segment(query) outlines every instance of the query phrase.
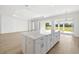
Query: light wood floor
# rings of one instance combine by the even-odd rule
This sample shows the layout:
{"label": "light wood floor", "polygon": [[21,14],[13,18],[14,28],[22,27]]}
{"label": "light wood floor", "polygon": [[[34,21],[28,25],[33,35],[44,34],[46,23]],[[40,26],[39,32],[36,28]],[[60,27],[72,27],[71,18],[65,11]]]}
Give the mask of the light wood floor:
{"label": "light wood floor", "polygon": [[49,54],[78,54],[79,52],[79,38],[74,37],[70,35],[61,35],[60,40],[60,42],[55,45],[48,53]]}
{"label": "light wood floor", "polygon": [[21,37],[20,33],[8,33],[4,34],[0,34],[0,54],[15,54],[22,53],[21,41]]}
{"label": "light wood floor", "polygon": [[[60,42],[55,45],[48,53],[49,54],[78,54],[79,52],[79,38],[76,38],[69,35],[61,35],[60,40]],[[12,34],[8,34],[0,35],[0,43],[3,43],[1,44],[0,45],[0,53],[22,53],[21,47],[22,49],[20,42],[21,44],[20,40],[21,36],[19,33],[14,33]],[[13,49],[12,50],[12,48],[13,48]]]}

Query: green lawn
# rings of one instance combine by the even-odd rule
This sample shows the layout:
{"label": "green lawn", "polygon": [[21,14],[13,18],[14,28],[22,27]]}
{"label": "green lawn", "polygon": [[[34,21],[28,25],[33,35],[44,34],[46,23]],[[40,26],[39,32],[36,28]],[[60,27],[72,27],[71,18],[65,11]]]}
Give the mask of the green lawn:
{"label": "green lawn", "polygon": [[64,31],[68,32],[72,32],[72,27],[65,27]]}
{"label": "green lawn", "polygon": [[[72,32],[72,27],[64,27],[64,31],[67,32]],[[45,28],[47,29],[45,30],[51,30],[53,28],[50,26]],[[60,27],[60,31],[63,31],[63,27]],[[57,28],[59,27],[55,27],[55,30],[59,29]]]}
{"label": "green lawn", "polygon": [[47,30],[51,30],[53,28],[51,26],[47,26],[46,29]]}
{"label": "green lawn", "polygon": [[[64,27],[64,31],[67,32],[72,32],[72,27]],[[60,31],[63,31],[63,27],[60,27]],[[57,30],[58,28],[59,27],[54,28]]]}

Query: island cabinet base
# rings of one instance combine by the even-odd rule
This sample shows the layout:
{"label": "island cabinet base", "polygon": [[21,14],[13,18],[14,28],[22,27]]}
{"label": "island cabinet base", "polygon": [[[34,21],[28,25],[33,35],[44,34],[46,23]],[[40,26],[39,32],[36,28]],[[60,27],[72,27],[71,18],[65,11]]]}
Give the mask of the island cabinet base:
{"label": "island cabinet base", "polygon": [[[23,37],[24,37],[24,42],[23,42],[23,52],[24,54],[46,54],[59,41],[59,36],[57,36],[58,34],[55,35],[54,37],[52,37],[52,34],[48,34],[48,35],[42,35],[40,34],[38,35],[39,37],[36,37],[34,36],[34,34],[33,35],[34,37],[31,36],[28,36],[24,34]],[[35,38],[34,37],[35,37]]]}

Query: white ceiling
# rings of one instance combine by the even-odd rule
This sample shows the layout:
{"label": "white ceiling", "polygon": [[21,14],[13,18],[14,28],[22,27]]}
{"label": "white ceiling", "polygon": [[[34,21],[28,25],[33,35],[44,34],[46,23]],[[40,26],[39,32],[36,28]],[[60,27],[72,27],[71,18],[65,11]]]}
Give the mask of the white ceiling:
{"label": "white ceiling", "polygon": [[2,6],[1,4],[0,9],[1,12],[0,13],[4,15],[9,15],[9,16],[21,18],[28,19],[36,17],[45,16],[52,16],[66,13],[70,13],[76,11],[78,11],[79,10],[79,6],[77,5],[31,5],[27,6],[23,5],[4,5]]}
{"label": "white ceiling", "polygon": [[31,7],[27,9],[30,10],[36,13],[37,14],[45,16],[52,15],[52,16],[65,13],[70,13],[71,12],[78,11],[79,10],[79,6],[74,6],[76,5],[72,6],[66,5],[68,6],[64,5],[54,5],[56,6],[52,5],[42,5],[44,6],[40,5],[42,6],[38,5],[40,6],[28,6]]}

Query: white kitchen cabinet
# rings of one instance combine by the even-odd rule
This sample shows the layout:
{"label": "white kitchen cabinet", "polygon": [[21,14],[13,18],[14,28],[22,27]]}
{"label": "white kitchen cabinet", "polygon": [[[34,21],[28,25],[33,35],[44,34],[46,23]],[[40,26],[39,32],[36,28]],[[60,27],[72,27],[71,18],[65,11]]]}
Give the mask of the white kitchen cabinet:
{"label": "white kitchen cabinet", "polygon": [[41,45],[43,42],[42,43],[40,38],[37,40],[35,40],[35,47],[38,47],[36,48],[35,49],[35,53],[41,53]]}
{"label": "white kitchen cabinet", "polygon": [[45,36],[47,43],[46,41],[47,45],[46,43],[47,47],[46,46],[47,49],[47,53],[50,48],[51,44],[50,45],[51,41],[51,35],[49,34],[50,35],[46,35],[46,38]]}
{"label": "white kitchen cabinet", "polygon": [[47,35],[41,34],[38,32],[24,32],[25,33],[22,33],[23,38],[24,36],[24,41],[26,42],[23,42],[23,52],[26,54],[44,54],[48,52],[59,40],[59,35],[58,37],[59,33],[59,32],[54,33],[54,35],[50,34],[45,34]]}
{"label": "white kitchen cabinet", "polygon": [[60,39],[60,31],[55,32],[54,30],[52,33],[53,45],[57,44],[55,43],[58,42]]}
{"label": "white kitchen cabinet", "polygon": [[44,38],[45,37],[42,37],[37,40],[35,40],[35,53],[42,53],[40,54],[46,53],[46,42]]}

